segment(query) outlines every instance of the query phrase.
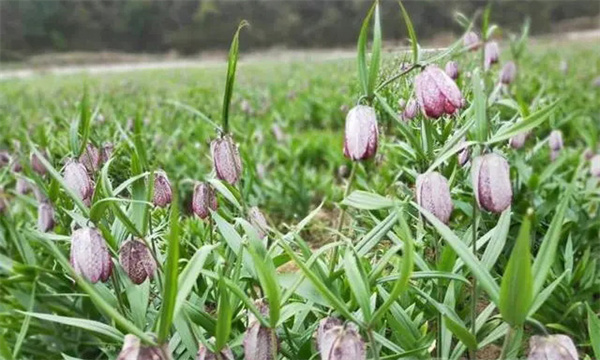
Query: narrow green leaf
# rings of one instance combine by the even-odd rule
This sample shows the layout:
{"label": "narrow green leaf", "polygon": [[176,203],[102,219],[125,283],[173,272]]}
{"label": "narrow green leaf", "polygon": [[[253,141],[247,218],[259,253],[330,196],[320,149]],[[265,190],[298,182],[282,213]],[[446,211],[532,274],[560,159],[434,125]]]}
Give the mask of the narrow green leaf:
{"label": "narrow green leaf", "polygon": [[181,308],[194,286],[208,256],[218,245],[205,245],[196,251],[188,263],[179,276],[177,289],[177,295],[173,315],[176,318]]}
{"label": "narrow green leaf", "polygon": [[368,96],[369,92],[369,85],[368,70],[366,56],[367,45],[368,31],[370,21],[374,11],[377,4],[375,3],[370,9],[365,18],[361,27],[357,46],[358,62],[358,70],[359,80],[365,96]]}
{"label": "narrow green leaf", "polygon": [[587,317],[589,337],[591,342],[595,357],[600,359],[600,318],[592,310],[590,306],[586,302],[587,313]]}
{"label": "narrow green leaf", "polygon": [[380,9],[379,2],[376,0],[375,5],[374,15],[373,34],[373,38],[371,60],[369,66],[368,92],[367,94],[370,99],[373,95],[373,94],[377,81],[381,60],[382,36],[381,30],[380,13]]}
{"label": "narrow green leaf", "polygon": [[350,206],[358,209],[369,210],[373,210],[386,208],[391,207],[395,204],[393,200],[380,195],[368,192],[362,191],[357,190],[352,192],[349,196],[342,201],[342,205]]}
{"label": "narrow green leaf", "polygon": [[32,312],[28,312],[17,310],[19,313],[36,318],[61,324],[80,328],[106,336],[118,341],[123,341],[124,335],[116,329],[108,325],[95,321],[86,319],[62,316]]}
{"label": "narrow green leaf", "polygon": [[510,257],[501,281],[499,309],[504,320],[513,327],[522,326],[528,314],[533,298],[533,291],[532,287],[533,279],[531,268],[530,235],[532,211],[531,209],[522,222],[518,237]]}
{"label": "narrow green leaf", "polygon": [[216,352],[220,352],[227,343],[228,342],[231,329],[231,322],[233,311],[230,300],[229,292],[221,275],[219,282],[219,300],[217,312],[218,316],[216,327],[216,331],[215,338],[216,338],[215,347]]}
{"label": "narrow green leaf", "polygon": [[239,45],[239,36],[241,29],[249,25],[247,21],[244,20],[240,22],[234,36],[231,45],[228,58],[228,64],[223,102],[222,112],[223,132],[229,132],[229,112],[232,94],[234,85],[238,59]]}
{"label": "narrow green leaf", "polygon": [[469,349],[476,350],[478,345],[477,341],[474,335],[472,335],[469,331],[464,325],[460,324],[451,318],[443,314],[444,321],[444,325]]}
{"label": "narrow green leaf", "polygon": [[508,127],[504,127],[499,130],[485,143],[489,145],[499,142],[507,140],[514,136],[534,129],[540,126],[553,112],[559,101],[555,101],[544,108],[539,110]]}
{"label": "narrow green leaf", "polygon": [[163,301],[161,308],[160,322],[158,329],[158,337],[159,343],[163,343],[168,337],[172,323],[175,308],[178,286],[178,273],[179,251],[179,211],[177,199],[177,189],[173,188],[173,199],[171,207],[170,222],[170,233],[168,237],[168,251],[164,276],[165,280],[164,284]]}
{"label": "narrow green leaf", "polygon": [[248,248],[253,259],[257,275],[262,288],[269,302],[269,320],[271,328],[276,328],[280,316],[281,296],[279,284],[276,277],[277,273],[274,265],[272,259],[268,256],[267,251],[262,241],[256,237],[250,239],[250,245]]}
{"label": "narrow green leaf", "polygon": [[347,249],[344,259],[344,267],[349,286],[356,300],[362,311],[365,320],[369,321],[371,316],[370,297],[371,292],[368,284],[359,267],[358,260],[352,249]]}
{"label": "narrow green leaf", "polygon": [[480,71],[474,71],[472,79],[472,85],[474,97],[474,101],[473,105],[475,113],[475,129],[476,139],[481,142],[485,142],[487,138],[488,130],[488,123],[486,109],[486,96],[484,92]]}
{"label": "narrow green leaf", "polygon": [[403,5],[401,1],[398,2],[400,6],[403,18],[411,42],[412,56],[412,60],[413,64],[417,64],[419,58],[418,43],[416,35],[412,22],[408,13]]}

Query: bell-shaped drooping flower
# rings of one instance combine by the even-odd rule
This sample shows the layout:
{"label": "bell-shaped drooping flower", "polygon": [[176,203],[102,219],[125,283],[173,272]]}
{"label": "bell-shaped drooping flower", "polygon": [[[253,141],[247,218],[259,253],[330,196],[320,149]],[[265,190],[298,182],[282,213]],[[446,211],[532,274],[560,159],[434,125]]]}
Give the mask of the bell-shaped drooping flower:
{"label": "bell-shaped drooping flower", "polygon": [[37,222],[38,230],[42,232],[46,232],[51,231],[54,227],[55,223],[54,216],[54,210],[51,204],[44,202],[40,202],[38,206],[38,217]]}
{"label": "bell-shaped drooping flower", "polygon": [[461,145],[462,150],[460,150],[457,154],[457,159],[460,166],[464,166],[470,159],[471,152],[467,144],[466,145],[466,140],[463,136],[459,145]]}
{"label": "bell-shaped drooping flower", "polygon": [[32,188],[32,186],[29,182],[29,181],[24,178],[20,177],[18,177],[16,181],[15,187],[15,191],[16,193],[21,195],[25,195],[31,192]]}
{"label": "bell-shaped drooping flower", "polygon": [[459,70],[458,63],[455,61],[448,61],[445,66],[445,72],[451,79],[456,80],[459,76]]}
{"label": "bell-shaped drooping flower", "polygon": [[123,347],[115,360],[171,360],[172,358],[168,349],[168,341],[162,346],[148,346],[142,345],[140,339],[131,334],[127,334],[124,338]]}
{"label": "bell-shaped drooping flower", "polygon": [[498,63],[500,54],[498,43],[494,41],[493,41],[486,43],[484,51],[484,66],[485,70],[488,70],[491,66],[493,64]]}
{"label": "bell-shaped drooping flower", "polygon": [[12,158],[9,152],[5,150],[0,150],[0,169],[3,168],[11,163]]}
{"label": "bell-shaped drooping flower", "polygon": [[216,211],[218,206],[217,198],[214,189],[207,183],[204,182],[196,184],[193,192],[192,203],[192,209],[195,214],[202,219],[207,218],[210,214],[210,210]]}
{"label": "bell-shaped drooping flower", "polygon": [[437,172],[429,172],[427,173],[418,175],[416,181],[416,198],[419,205],[433,214],[441,221],[446,224],[448,223],[453,209],[453,204],[447,179]]}
{"label": "bell-shaped drooping flower", "polygon": [[69,188],[75,192],[82,200],[88,200],[92,197],[94,189],[93,183],[88,174],[85,167],[80,163],[77,160],[71,159],[66,164],[64,168],[63,175],[65,182]]}
{"label": "bell-shaped drooping flower", "polygon": [[463,39],[463,43],[468,49],[473,51],[478,49],[481,45],[481,43],[479,37],[475,32],[471,31],[466,34],[465,35]]}
{"label": "bell-shaped drooping flower", "polygon": [[579,358],[576,347],[571,338],[565,335],[559,334],[560,335],[539,336],[535,335],[530,338],[529,343],[529,352],[527,360],[578,360]]}
{"label": "bell-shaped drooping flower", "polygon": [[323,349],[330,349],[333,341],[334,341],[336,337],[328,335],[328,331],[336,327],[343,327],[343,323],[340,319],[333,317],[327,317],[319,321],[319,325],[315,333],[316,347],[320,354],[323,354]]}
{"label": "bell-shaped drooping flower", "polygon": [[88,279],[90,282],[95,283],[99,281],[106,282],[109,278],[112,272],[112,263],[110,254],[106,246],[105,241],[100,232],[95,229],[86,227],[74,231],[71,236],[71,243],[70,262],[76,273]]}
{"label": "bell-shaped drooping flower", "polygon": [[416,100],[412,98],[411,98],[406,105],[405,110],[404,108],[403,116],[405,120],[410,120],[414,118],[417,114],[418,110],[418,106]]}
{"label": "bell-shaped drooping flower", "polygon": [[[249,326],[246,331],[243,338],[244,360],[273,360],[277,359],[279,344],[275,331],[275,330],[264,326],[253,316],[249,316]],[[256,307],[260,310],[261,314],[265,315],[269,313],[268,305],[262,300],[257,300],[255,303]]]}
{"label": "bell-shaped drooping flower", "polygon": [[600,154],[597,154],[590,158],[590,172],[592,176],[599,177],[600,179]]}
{"label": "bell-shaped drooping flower", "polygon": [[509,139],[509,145],[514,149],[519,149],[523,147],[525,143],[528,136],[527,132],[517,134]]}
{"label": "bell-shaped drooping flower", "polygon": [[249,220],[252,225],[261,239],[266,236],[269,228],[265,217],[258,207],[254,206],[248,210],[248,214]]}
{"label": "bell-shaped drooping flower", "polygon": [[157,267],[156,262],[147,246],[141,241],[133,239],[125,242],[121,247],[119,251],[119,261],[125,272],[134,284],[141,284],[148,278],[152,278]]}
{"label": "bell-shaped drooping flower", "polygon": [[352,322],[345,325],[338,325],[335,320],[325,319],[321,321],[317,334],[317,339],[318,349],[322,360],[366,360],[365,344],[359,333],[358,328]]}
{"label": "bell-shaped drooping flower", "polygon": [[113,143],[107,142],[105,143],[104,143],[101,150],[100,151],[101,159],[101,163],[105,163],[106,162],[111,158],[114,148],[114,147]]}
{"label": "bell-shaped drooping flower", "polygon": [[230,135],[225,135],[211,142],[211,149],[214,167],[218,178],[227,182],[233,185],[240,179],[242,172],[242,164],[238,148]]}
{"label": "bell-shaped drooping flower", "polygon": [[508,61],[503,67],[500,74],[500,80],[502,84],[507,84],[505,85],[511,84],[514,80],[516,76],[517,69],[515,63],[512,61]]}
{"label": "bell-shaped drooping flower", "polygon": [[88,173],[92,174],[99,170],[101,165],[102,160],[100,150],[93,145],[94,144],[88,143],[85,150],[79,158],[79,162],[85,167]]}
{"label": "bell-shaped drooping flower", "polygon": [[220,352],[220,358],[218,359],[217,358],[216,354],[211,351],[203,344],[199,344],[199,349],[196,356],[196,360],[231,360],[235,360],[233,353],[229,346],[225,346]]}
{"label": "bell-shaped drooping flower", "polygon": [[171,185],[165,172],[163,171],[156,171],[154,179],[153,202],[155,206],[164,208],[171,203],[172,199],[172,192]]}
{"label": "bell-shaped drooping flower", "polygon": [[562,149],[563,147],[563,141],[562,132],[559,130],[553,130],[550,134],[548,139],[548,143],[551,150],[558,151]]}
{"label": "bell-shaped drooping flower", "polygon": [[[30,165],[33,171],[34,171],[40,175],[44,175],[48,172],[46,168],[35,153],[32,152],[30,155]],[[39,153],[43,154],[42,155],[46,160],[48,159],[48,155],[46,151],[45,150]]]}
{"label": "bell-shaped drooping flower", "polygon": [[473,187],[477,201],[480,207],[485,210],[496,213],[500,213],[510,206],[512,201],[512,189],[510,179],[510,169],[507,160],[499,155],[494,153],[490,153],[474,159],[471,172]]}
{"label": "bell-shaped drooping flower", "polygon": [[443,71],[435,65],[429,65],[420,74],[416,76],[415,82],[417,99],[422,112],[427,117],[438,118],[444,114],[453,114],[458,108],[462,107],[464,100],[459,88],[453,80]]}
{"label": "bell-shaped drooping flower", "polygon": [[373,107],[362,105],[357,105],[348,112],[345,122],[344,149],[344,155],[354,161],[364,160],[372,157],[376,154],[378,143],[378,127],[376,114]]}

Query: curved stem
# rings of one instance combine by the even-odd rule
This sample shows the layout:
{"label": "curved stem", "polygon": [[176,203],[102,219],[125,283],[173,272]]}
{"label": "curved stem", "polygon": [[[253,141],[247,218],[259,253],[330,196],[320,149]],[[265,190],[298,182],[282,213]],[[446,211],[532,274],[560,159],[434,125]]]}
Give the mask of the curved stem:
{"label": "curved stem", "polygon": [[420,66],[419,64],[413,64],[407,69],[399,73],[394,75],[386,80],[375,89],[375,93],[379,91],[385,87],[399,78],[407,74]]}

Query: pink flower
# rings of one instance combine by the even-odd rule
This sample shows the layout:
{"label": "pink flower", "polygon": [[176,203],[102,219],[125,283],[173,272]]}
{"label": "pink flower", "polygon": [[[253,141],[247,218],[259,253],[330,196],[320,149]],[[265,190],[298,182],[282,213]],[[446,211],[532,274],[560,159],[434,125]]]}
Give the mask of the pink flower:
{"label": "pink flower", "polygon": [[83,276],[93,283],[100,281],[105,282],[109,279],[112,272],[112,261],[104,240],[101,234],[98,230],[91,228],[81,228],[73,232],[71,239],[71,243],[70,262],[76,273]]}
{"label": "pink flower", "polygon": [[212,187],[207,183],[200,183],[195,186],[192,199],[192,209],[195,214],[202,219],[204,219],[210,215],[210,210],[216,211],[218,206],[217,199],[214,191]]}
{"label": "pink flower", "polygon": [[163,171],[156,171],[154,179],[154,189],[153,202],[155,206],[161,207],[165,207],[172,202],[172,192],[171,185],[165,172]]}
{"label": "pink flower", "polygon": [[141,284],[148,278],[152,278],[157,267],[156,262],[146,245],[142,242],[137,240],[127,240],[121,247],[119,251],[119,261],[125,272],[134,284]]}
{"label": "pink flower", "polygon": [[513,82],[516,76],[517,69],[515,63],[512,61],[508,61],[503,67],[501,71],[500,78],[501,83],[508,85],[509,84]]}
{"label": "pink flower", "polygon": [[416,93],[419,105],[425,117],[438,118],[444,114],[453,114],[458,108],[462,107],[464,100],[458,87],[454,81],[445,73],[435,65],[430,65],[415,78]]}
{"label": "pink flower", "polygon": [[447,179],[437,172],[430,172],[424,174],[418,175],[416,181],[416,198],[419,205],[433,214],[441,221],[446,224],[448,223],[453,209],[453,204]]}
{"label": "pink flower", "polygon": [[490,42],[489,42],[485,45],[484,54],[484,64],[485,70],[488,70],[491,66],[493,64],[497,63],[499,60],[500,51],[497,42],[493,41]]}
{"label": "pink flower", "polygon": [[378,143],[378,131],[376,114],[374,109],[371,106],[357,105],[349,111],[346,117],[345,127],[344,150],[344,155],[354,161],[364,160],[372,157],[376,154]]}
{"label": "pink flower", "polygon": [[512,202],[512,189],[510,179],[510,169],[507,161],[501,156],[494,153],[492,153],[475,158],[472,167],[471,173],[474,191],[478,203],[481,208],[494,213],[500,213],[510,206]]}
{"label": "pink flower", "polygon": [[449,61],[448,63],[447,61],[445,68],[445,72],[448,76],[454,80],[456,80],[459,76],[459,70],[458,63],[454,61]]}
{"label": "pink flower", "polygon": [[241,160],[237,146],[230,135],[226,135],[218,139],[212,141],[211,145],[211,149],[214,167],[218,178],[227,182],[233,185],[240,179],[242,171],[242,165]]}

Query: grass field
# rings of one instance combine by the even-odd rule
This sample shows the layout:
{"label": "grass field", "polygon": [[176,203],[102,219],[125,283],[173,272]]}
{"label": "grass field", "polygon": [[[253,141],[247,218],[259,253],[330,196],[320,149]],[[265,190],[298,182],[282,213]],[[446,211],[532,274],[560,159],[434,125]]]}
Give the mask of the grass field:
{"label": "grass field", "polygon": [[[259,317],[258,324],[279,339],[279,359],[313,359],[319,356],[312,337],[321,319],[329,315],[357,324],[369,359],[475,357],[487,359],[527,356],[529,337],[546,333],[571,336],[581,359],[598,358],[600,338],[600,177],[593,177],[584,150],[600,153],[600,87],[592,83],[600,74],[600,52],[590,42],[528,45],[517,58],[503,42],[500,63],[482,73],[480,52],[454,52],[437,62],[442,69],[447,60],[457,60],[461,72],[456,82],[467,103],[458,113],[435,120],[419,115],[405,123],[400,117],[399,100],[413,98],[416,69],[379,90],[373,105],[377,113],[379,140],[377,155],[368,161],[352,162],[343,154],[345,117],[362,93],[355,60],[238,63],[228,128],[239,148],[243,166],[240,182],[233,186],[216,178],[209,147],[220,125],[227,65],[196,69],[176,69],[100,75],[43,76],[0,82],[0,150],[6,149],[24,169],[16,173],[9,165],[0,169],[0,196],[7,202],[0,224],[0,357],[19,359],[115,359],[127,334],[135,334],[147,345],[165,344],[174,359],[194,359],[199,346],[219,351],[227,345],[240,360],[250,312]],[[509,162],[513,204],[500,214],[475,210],[470,163],[460,166],[454,153],[463,134],[470,143],[472,153],[496,152]],[[115,263],[110,281],[93,284],[72,270],[67,261],[75,228],[99,227]],[[112,160],[91,173],[96,189],[88,207],[67,190],[62,177],[66,160],[80,154],[87,141],[97,147],[113,143]],[[434,169],[448,179],[454,210],[447,226],[414,203],[416,175]],[[130,238],[144,238],[159,265],[154,278],[135,286],[118,260],[119,247]],[[209,181],[218,193],[219,210],[203,221],[192,214],[192,195],[196,181]],[[150,172],[164,169],[174,191],[172,205],[166,209],[149,206],[153,189]],[[377,85],[401,71],[401,63],[412,61],[408,55],[384,54]],[[261,209],[270,225],[266,241],[244,219],[254,205]],[[55,226],[45,233],[36,226],[40,198],[53,205]],[[47,151],[50,170],[43,176],[33,171],[28,158],[33,148]],[[517,78],[509,85],[497,85],[501,66],[511,59],[517,62]],[[564,144],[552,162],[547,138],[552,130],[561,130]],[[509,147],[509,136],[532,131],[522,149]],[[252,303],[264,296],[271,309],[261,313]],[[15,187],[19,180],[39,189],[43,195]]]}

